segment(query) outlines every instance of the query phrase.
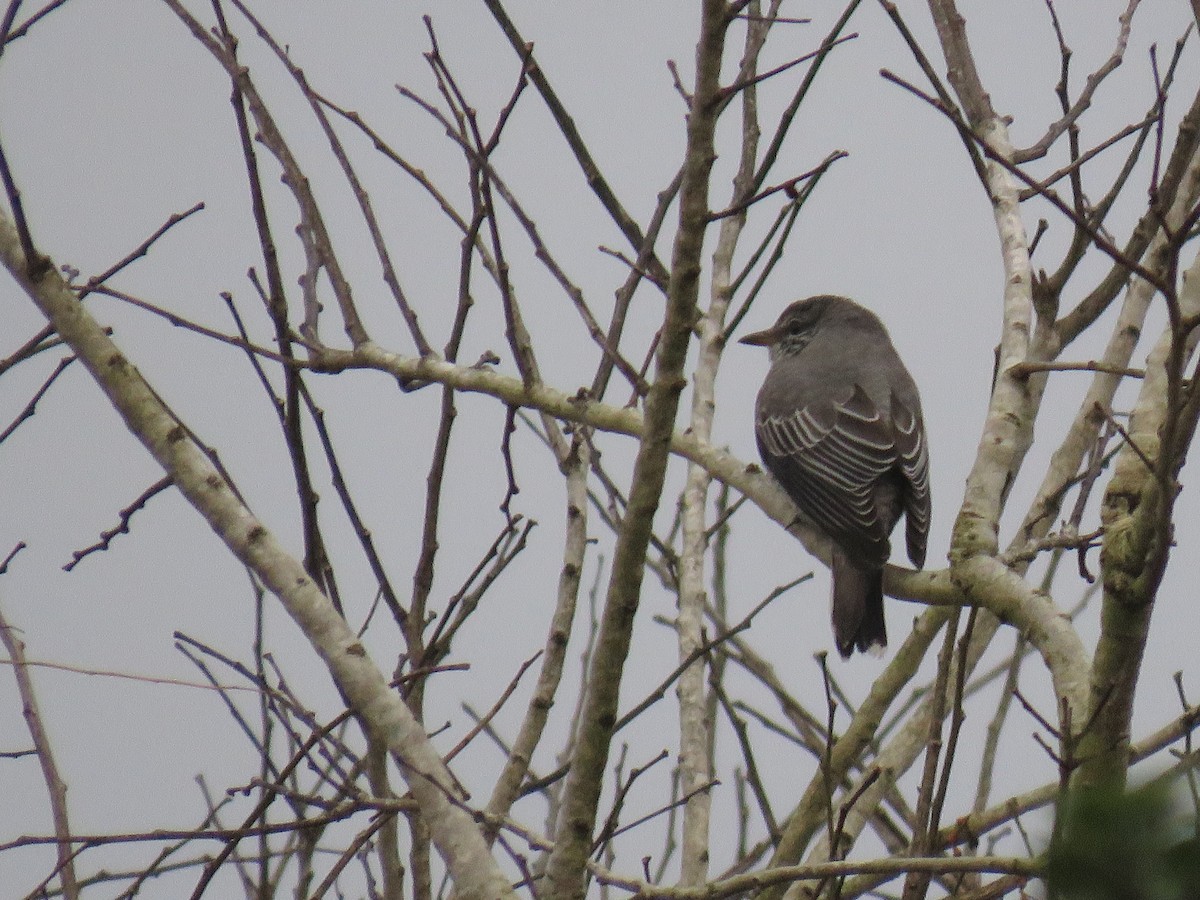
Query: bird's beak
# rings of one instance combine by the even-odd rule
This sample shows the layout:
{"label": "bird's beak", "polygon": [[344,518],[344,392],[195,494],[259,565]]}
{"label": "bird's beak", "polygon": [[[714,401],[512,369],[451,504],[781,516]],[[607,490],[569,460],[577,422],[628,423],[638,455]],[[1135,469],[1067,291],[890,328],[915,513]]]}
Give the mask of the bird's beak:
{"label": "bird's beak", "polygon": [[739,339],[739,343],[748,345],[759,346],[770,346],[774,341],[774,329],[767,329],[767,330],[751,333]]}

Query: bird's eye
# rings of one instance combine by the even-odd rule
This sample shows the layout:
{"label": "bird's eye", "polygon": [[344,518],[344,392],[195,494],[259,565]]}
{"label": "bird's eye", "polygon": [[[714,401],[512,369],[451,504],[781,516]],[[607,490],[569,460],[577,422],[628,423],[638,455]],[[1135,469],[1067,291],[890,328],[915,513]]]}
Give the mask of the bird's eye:
{"label": "bird's eye", "polygon": [[787,331],[789,336],[798,336],[802,334],[804,330],[803,326],[799,321],[794,321],[789,324]]}

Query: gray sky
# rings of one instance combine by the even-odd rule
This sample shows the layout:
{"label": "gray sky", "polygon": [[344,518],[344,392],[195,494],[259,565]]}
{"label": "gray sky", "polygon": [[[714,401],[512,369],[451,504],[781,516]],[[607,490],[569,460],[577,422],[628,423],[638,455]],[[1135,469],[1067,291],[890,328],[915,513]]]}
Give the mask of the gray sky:
{"label": "gray sky", "polygon": [[[264,342],[268,331],[244,272],[260,263],[224,74],[163,4],[72,0],[7,49],[0,63],[0,135],[41,249],[89,277],[126,254],[173,213],[205,201],[206,207],[116,280],[115,286],[216,328],[230,328],[220,291],[230,290]],[[772,181],[808,170],[833,149],[846,150],[804,212],[781,268],[745,324],[763,328],[789,300],[818,292],[844,293],[877,310],[922,389],[933,457],[934,522],[928,564],[940,568],[979,434],[1000,318],[1001,266],[989,207],[952,128],[931,109],[876,74],[885,67],[919,83],[919,73],[887,17],[868,1],[850,26],[859,36],[835,53],[796,125]],[[133,533],[64,574],[72,550],[89,545],[159,473],[78,365],[72,367],[13,438],[0,447],[0,557],[21,539],[29,545],[0,582],[4,614],[22,629],[30,658],[104,670],[194,680],[198,674],[171,645],[176,629],[246,659],[253,614],[246,575],[178,495],[163,494],[135,517]],[[39,669],[33,673],[80,833],[192,826],[203,814],[196,773],[218,793],[254,774],[254,756],[213,692]],[[460,202],[462,163],[438,126],[394,90],[397,83],[434,99],[421,14],[431,12],[444,54],[487,124],[512,90],[518,63],[496,26],[480,5],[361,2],[266,3],[255,6],[318,90],[361,114]],[[642,221],[678,165],[684,110],[665,63],[673,58],[690,78],[695,11],[686,3],[516,3],[510,8],[623,202]],[[140,369],[202,439],[216,448],[254,509],[291,547],[300,548],[294,490],[272,413],[243,356],[107,298],[87,301]],[[338,451],[396,584],[406,591],[417,552],[424,484],[439,396],[432,389],[401,397],[386,377],[363,373],[310,381],[337,434]],[[545,477],[550,458],[524,429],[514,439],[521,492],[513,508],[540,522],[531,546],[490,597],[452,654],[473,669],[432,682],[429,727],[450,721],[445,748],[469,727],[459,702],[487,708],[518,665],[541,647],[561,556],[562,479]],[[499,170],[528,205],[551,249],[582,286],[603,321],[625,268],[596,247],[626,248],[590,194],[533,89],[522,98],[496,159]],[[830,648],[826,574],[776,525],[749,507],[738,513],[730,568],[736,619],[775,586],[813,568],[818,577],[763,612],[750,637],[803,699],[822,709],[813,652]],[[313,178],[372,335],[403,353],[412,349],[382,283],[361,220],[331,163],[325,142],[277,64],[231,12],[247,63]],[[458,237],[410,181],[343,129],[379,213],[404,283],[435,347],[444,344],[454,306]],[[984,79],[1020,145],[1035,139],[1056,113],[1057,52],[1041,2],[963,3]],[[456,588],[502,525],[501,408],[486,398],[462,397],[433,608]],[[1175,714],[1173,671],[1194,685],[1196,495],[1184,490],[1177,547],[1147,655],[1137,734]],[[514,278],[549,382],[569,392],[590,381],[596,355],[576,315],[512,229]],[[1085,145],[1142,116],[1154,94],[1146,47],[1155,40],[1163,60],[1191,15],[1182,2],[1147,4],[1138,14],[1129,53],[1084,124]],[[765,354],[732,346],[721,377],[714,441],[753,462],[750,404],[766,368]],[[651,618],[673,614],[672,598],[648,583],[625,694],[629,706],[675,665],[674,637]],[[32,759],[0,761],[0,841],[50,830],[44,787]],[[1039,443],[1012,495],[1009,528],[1020,518],[1087,382],[1083,373],[1056,378],[1038,426]],[[328,678],[293,625],[272,605],[269,639],[293,688],[324,716],[339,708]],[[1121,3],[1060,4],[1077,81],[1110,53]],[[370,576],[327,486],[323,505],[351,621],[360,621],[374,596]],[[1000,772],[997,792],[1045,783],[1054,768],[1028,736],[1036,725],[1018,713],[1006,738],[1023,770]],[[8,355],[43,323],[13,283],[0,284],[0,358]],[[462,359],[494,349],[512,373],[495,296],[485,295],[468,332]],[[673,695],[628,737],[634,766],[675,741]],[[20,411],[59,356],[6,373],[0,388],[0,428]],[[838,10],[815,2],[788,11],[816,19],[773,47],[773,63],[813,48]],[[288,278],[298,271],[294,205],[264,163]],[[0,671],[0,751],[28,746],[11,676]],[[30,888],[47,872],[45,852],[0,852],[0,883]],[[810,774],[784,754],[766,773],[782,811]],[[862,698],[883,663],[861,657],[833,667],[852,698]],[[460,771],[485,792],[501,759],[479,742]],[[1051,218],[1040,264],[1051,265],[1068,233],[1062,221],[1031,205],[1025,225]],[[662,302],[642,292],[631,332],[649,338]],[[372,654],[387,668],[398,652],[394,632],[380,626],[368,635]],[[897,645],[920,609],[889,601],[888,626]],[[607,439],[605,459],[626,481],[632,441]],[[1194,45],[1181,68],[1176,116],[1198,72]],[[140,846],[104,857],[110,867],[143,864],[154,851]],[[1031,662],[1022,681],[1033,696],[1048,697],[1044,667]],[[927,11],[902,3],[920,38],[933,50]],[[585,584],[612,542],[598,521]],[[497,724],[510,735],[528,697],[523,688]],[[1125,228],[1145,194],[1136,186],[1113,228]],[[795,80],[764,90],[764,109],[777,109]],[[722,129],[718,172],[730,172],[733,132]],[[1080,582],[1066,576],[1056,600],[1073,606]],[[179,881],[148,886],[145,896],[173,896]],[[1094,610],[1079,625],[1088,647],[1097,632]],[[727,179],[715,181],[713,208],[728,199]],[[1102,267],[1093,264],[1070,300],[1082,295]],[[1088,359],[1100,345],[1086,342],[1065,358]],[[771,216],[762,211],[749,227],[761,233]],[[541,825],[532,803],[517,812]]]}

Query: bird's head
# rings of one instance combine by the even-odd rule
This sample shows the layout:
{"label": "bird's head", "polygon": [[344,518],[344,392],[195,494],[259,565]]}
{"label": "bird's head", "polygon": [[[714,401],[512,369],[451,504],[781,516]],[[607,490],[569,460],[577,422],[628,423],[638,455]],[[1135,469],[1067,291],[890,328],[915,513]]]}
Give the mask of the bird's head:
{"label": "bird's head", "polygon": [[743,344],[767,347],[772,361],[799,353],[816,335],[823,320],[843,312],[843,304],[861,310],[859,306],[844,298],[827,295],[823,295],[796,301],[787,307],[773,326],[767,329],[744,336],[738,341]]}

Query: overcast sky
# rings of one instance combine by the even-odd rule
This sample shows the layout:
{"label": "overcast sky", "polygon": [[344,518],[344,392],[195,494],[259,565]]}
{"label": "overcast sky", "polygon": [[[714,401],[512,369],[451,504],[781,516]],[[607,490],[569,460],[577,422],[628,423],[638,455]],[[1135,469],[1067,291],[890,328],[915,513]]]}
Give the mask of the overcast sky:
{"label": "overcast sky", "polygon": [[[260,264],[224,73],[162,3],[70,0],[0,57],[0,136],[41,250],[87,277],[108,268],[174,213],[206,203],[114,285],[220,330],[231,330],[220,292],[231,291],[265,342],[268,331],[245,271]],[[955,133],[937,113],[877,74],[886,67],[919,84],[919,70],[879,6],[867,0],[849,27],[857,36],[833,54],[771,180],[805,172],[834,150],[846,150],[801,216],[789,253],[743,329],[764,328],[791,299],[825,291],[850,295],[880,313],[921,388],[932,447],[934,516],[928,565],[941,568],[985,408],[1004,286],[990,208]],[[172,646],[176,629],[244,659],[252,642],[252,603],[246,575],[179,496],[164,493],[134,518],[134,531],[67,574],[61,568],[161,474],[77,364],[49,392],[30,421],[0,447],[0,558],[20,540],[29,544],[0,581],[2,610],[22,630],[30,658],[87,668],[195,680],[198,673]],[[204,808],[192,778],[201,772],[217,792],[252,777],[255,757],[212,692],[40,669],[33,672],[79,833],[192,826]],[[253,5],[318,90],[370,121],[460,203],[463,164],[438,125],[397,92],[398,83],[434,100],[422,14],[431,14],[443,53],[488,124],[513,88],[518,60],[479,3],[309,2]],[[643,222],[679,164],[685,123],[667,60],[690,79],[696,5],[677,2],[526,2],[509,7],[626,208]],[[258,515],[300,553],[295,492],[272,412],[243,356],[110,299],[92,297],[88,305],[150,381],[222,459]],[[410,584],[439,395],[432,389],[401,397],[385,376],[354,374],[310,381],[334,428],[343,462],[397,585]],[[562,488],[546,453],[524,429],[515,437],[520,492],[513,509],[540,521],[530,548],[500,584],[453,653],[473,669],[434,682],[428,724],[451,723],[445,747],[470,726],[459,705],[464,697],[484,709],[519,665],[542,645],[561,554]],[[547,242],[604,318],[625,268],[598,246],[627,249],[596,203],[534,90],[521,99],[495,161],[536,219]],[[774,586],[813,569],[818,577],[763,613],[750,637],[803,699],[822,708],[813,652],[830,648],[826,573],[776,524],[748,506],[737,515],[731,562],[732,616],[741,616]],[[232,12],[246,62],[313,178],[372,335],[389,348],[412,353],[355,208],[333,169],[327,145],[279,65]],[[422,192],[348,129],[342,131],[370,188],[404,283],[435,347],[445,343],[454,306],[459,239]],[[1035,140],[1057,113],[1058,52],[1042,2],[963,3],[983,78],[1019,145]],[[504,473],[497,454],[505,414],[493,400],[462,398],[454,446],[434,607],[454,590],[501,527]],[[1200,510],[1185,471],[1178,546],[1150,641],[1135,734],[1157,727],[1177,710],[1172,672],[1196,685],[1194,565]],[[513,230],[514,276],[548,382],[570,393],[590,381],[596,357],[578,318]],[[1144,4],[1123,66],[1105,86],[1083,129],[1085,146],[1142,117],[1154,98],[1148,46],[1157,41],[1164,60],[1192,15],[1183,1]],[[714,442],[755,461],[750,407],[768,362],[761,350],[731,346],[722,375]],[[0,760],[0,841],[52,829],[35,761]],[[1055,380],[1038,426],[1039,445],[1012,494],[1008,541],[1088,381],[1070,373]],[[675,664],[674,636],[651,618],[673,614],[672,598],[649,583],[625,695],[631,705]],[[326,717],[338,708],[337,692],[293,624],[272,607],[269,639],[294,689]],[[1077,81],[1110,54],[1123,2],[1061,3]],[[351,621],[360,621],[374,596],[370,574],[341,520],[332,538]],[[9,355],[44,323],[15,283],[0,281],[0,359]],[[834,3],[787,4],[814,24],[790,26],[769,54],[769,65],[814,48],[839,10]],[[1001,773],[999,791],[1053,779],[1054,768],[1029,737],[1036,725],[1018,715],[1007,739],[1029,771]],[[0,386],[0,429],[15,417],[60,358],[54,353],[5,375]],[[486,298],[467,333],[463,360],[493,349],[512,373],[495,297]],[[29,745],[11,675],[0,670],[0,751]],[[45,852],[0,852],[0,884],[30,889],[47,871]],[[673,698],[629,741],[632,765],[652,758],[672,731]],[[292,204],[265,163],[287,271],[299,272]],[[863,657],[833,665],[851,697],[860,699],[884,663]],[[1051,266],[1069,233],[1062,222],[1031,205],[1025,225],[1050,217],[1041,265]],[[767,774],[782,810],[809,775],[782,765]],[[485,791],[499,754],[481,743],[462,770]],[[1200,71],[1194,39],[1180,71],[1173,123]],[[889,601],[888,627],[897,645],[920,609]],[[647,291],[634,314],[646,344],[662,305]],[[1120,236],[1144,199],[1145,172],[1111,226]],[[932,53],[932,29],[921,3],[900,4]],[[379,629],[371,653],[388,668],[397,654],[394,633]],[[721,129],[718,172],[727,177],[734,158],[732,126]],[[106,856],[112,866],[144,864],[152,852],[141,846]],[[762,96],[767,121],[796,82],[783,80]],[[585,584],[612,542],[598,521]],[[607,459],[620,474],[634,444],[609,441]],[[1031,663],[1022,684],[1046,698],[1044,668]],[[1072,607],[1081,593],[1078,578],[1062,578],[1058,603]],[[1089,648],[1098,630],[1094,608],[1079,625]],[[497,723],[509,735],[524,709],[515,703]],[[728,179],[714,181],[713,207],[729,199]],[[1093,265],[1069,299],[1081,297],[1102,267]],[[1095,341],[1068,352],[1071,360],[1095,355]],[[1096,166],[1096,191],[1118,158]],[[166,884],[149,886],[144,896],[174,896]],[[764,211],[750,228],[760,234],[772,218]]]}

